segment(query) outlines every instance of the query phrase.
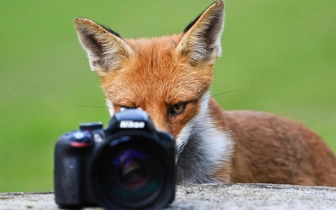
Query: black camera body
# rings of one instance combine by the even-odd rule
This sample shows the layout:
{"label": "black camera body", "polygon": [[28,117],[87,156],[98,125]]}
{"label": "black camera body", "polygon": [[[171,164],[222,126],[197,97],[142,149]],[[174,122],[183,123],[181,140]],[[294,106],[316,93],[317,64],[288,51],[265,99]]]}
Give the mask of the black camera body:
{"label": "black camera body", "polygon": [[108,209],[159,209],[171,203],[175,197],[175,142],[169,134],[156,130],[148,114],[140,109],[129,109],[115,113],[108,126],[104,129],[102,123],[90,123],[80,124],[80,130],[68,132],[59,138],[55,147],[54,172],[55,202],[62,208],[101,207]]}

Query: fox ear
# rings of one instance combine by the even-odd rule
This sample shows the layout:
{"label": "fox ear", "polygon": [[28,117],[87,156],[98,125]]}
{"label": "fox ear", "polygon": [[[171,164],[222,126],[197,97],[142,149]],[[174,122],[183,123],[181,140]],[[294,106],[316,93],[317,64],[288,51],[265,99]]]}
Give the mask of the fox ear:
{"label": "fox ear", "polygon": [[111,70],[119,69],[121,63],[123,59],[128,58],[132,55],[133,51],[131,47],[121,38],[119,34],[96,23],[88,19],[80,18],[76,18],[74,22],[75,27],[77,31],[78,36],[81,43],[88,55],[89,62],[92,70],[98,72],[101,76]]}
{"label": "fox ear", "polygon": [[215,62],[216,58],[221,55],[221,50],[220,37],[224,27],[224,4],[222,0],[218,0],[211,5],[199,16],[185,28],[183,36],[177,47],[177,51],[181,54],[186,56],[194,63],[207,61],[208,62]]}

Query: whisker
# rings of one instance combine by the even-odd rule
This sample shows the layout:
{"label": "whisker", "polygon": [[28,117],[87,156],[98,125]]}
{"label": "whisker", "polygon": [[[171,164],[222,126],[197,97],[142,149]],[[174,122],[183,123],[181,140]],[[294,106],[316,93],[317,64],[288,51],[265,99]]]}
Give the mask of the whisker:
{"label": "whisker", "polygon": [[89,105],[85,105],[70,101],[68,101],[68,103],[78,106],[82,107],[91,108],[102,108],[106,109],[106,106],[99,106]]}
{"label": "whisker", "polygon": [[188,141],[194,137],[202,133],[203,132],[207,131],[216,127],[211,127],[201,130],[198,131],[189,137],[187,140]]}
{"label": "whisker", "polygon": [[[200,131],[189,137],[187,142],[194,137],[200,134],[201,133],[211,129],[215,127],[210,127],[210,128],[202,130],[203,131]],[[198,144],[197,142],[197,145],[189,147],[191,148],[188,149],[190,149],[200,146],[205,146],[213,144],[217,144],[217,142],[213,143],[210,142],[206,144]]]}
{"label": "whisker", "polygon": [[247,84],[247,85],[240,88],[231,90],[224,92],[216,94],[212,94],[212,95],[208,97],[203,99],[204,100],[206,100],[211,97],[215,97],[231,93],[243,90],[244,89],[251,85],[252,84]]}
{"label": "whisker", "polygon": [[202,144],[198,144],[194,146],[188,148],[188,149],[192,149],[197,147],[201,147],[211,145],[218,144],[218,142],[208,142],[210,143]]}
{"label": "whisker", "polygon": [[[179,149],[185,147],[186,145],[186,143],[185,142],[187,142],[191,139],[200,134],[203,132],[210,130],[215,128],[216,129],[215,125],[214,127],[209,127],[205,129],[201,130],[199,130],[187,138],[187,141],[186,141],[181,144],[182,145],[177,145],[177,151],[179,151]],[[251,85],[252,84],[248,84],[244,86],[243,87],[228,91],[212,95],[201,100],[206,100],[210,98],[211,97],[216,97],[222,95],[231,93],[243,90],[244,89]],[[187,149],[192,149],[196,147],[203,146],[205,146],[213,144],[217,144],[217,142],[211,142],[204,144],[200,144],[196,143],[196,145],[193,145]]]}

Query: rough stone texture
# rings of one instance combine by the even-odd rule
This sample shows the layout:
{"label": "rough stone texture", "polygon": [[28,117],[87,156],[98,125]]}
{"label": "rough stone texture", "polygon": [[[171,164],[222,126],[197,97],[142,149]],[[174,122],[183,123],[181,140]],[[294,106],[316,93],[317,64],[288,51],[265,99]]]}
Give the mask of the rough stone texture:
{"label": "rough stone texture", "polygon": [[[256,184],[244,184],[218,185],[210,184],[208,185],[194,185],[177,188],[176,200],[166,209],[171,210],[218,209],[232,210],[241,209],[252,210],[256,209],[261,210],[272,210],[289,209],[293,210],[336,209],[336,188],[328,187],[310,187],[286,185]],[[54,196],[51,191],[46,193],[0,193],[0,209],[13,210],[19,209],[22,210],[26,209],[41,210],[54,210],[58,209],[54,201]]]}

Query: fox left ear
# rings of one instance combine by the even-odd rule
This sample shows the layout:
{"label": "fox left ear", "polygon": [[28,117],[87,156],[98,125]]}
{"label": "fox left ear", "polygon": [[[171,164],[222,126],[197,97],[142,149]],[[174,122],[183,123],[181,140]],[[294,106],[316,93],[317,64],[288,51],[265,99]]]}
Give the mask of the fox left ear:
{"label": "fox left ear", "polygon": [[99,75],[103,76],[110,71],[119,69],[123,60],[130,58],[133,54],[133,49],[123,40],[119,34],[96,23],[88,19],[80,18],[76,18],[74,23],[76,28],[79,39],[81,43],[88,55],[89,62],[92,70],[97,72]]}
{"label": "fox left ear", "polygon": [[205,62],[215,62],[216,58],[221,55],[221,46],[220,39],[224,26],[224,3],[222,0],[218,0],[211,5],[198,17],[194,21],[188,25],[184,31],[184,34],[182,38],[177,47],[177,52],[188,57],[192,63]]}

